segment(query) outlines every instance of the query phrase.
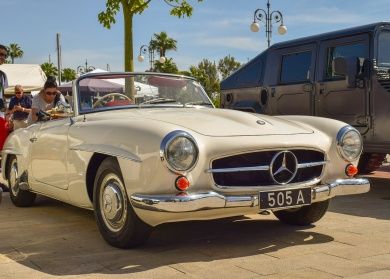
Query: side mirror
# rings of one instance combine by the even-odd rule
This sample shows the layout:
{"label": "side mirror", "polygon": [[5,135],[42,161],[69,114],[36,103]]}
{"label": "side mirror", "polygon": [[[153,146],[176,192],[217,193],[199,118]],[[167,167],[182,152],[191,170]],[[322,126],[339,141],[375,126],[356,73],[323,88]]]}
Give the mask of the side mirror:
{"label": "side mirror", "polygon": [[332,64],[333,72],[338,75],[342,75],[346,77],[347,87],[350,88],[355,88],[356,86],[356,77],[358,74],[360,70],[360,61],[358,57],[336,57],[332,62]]}

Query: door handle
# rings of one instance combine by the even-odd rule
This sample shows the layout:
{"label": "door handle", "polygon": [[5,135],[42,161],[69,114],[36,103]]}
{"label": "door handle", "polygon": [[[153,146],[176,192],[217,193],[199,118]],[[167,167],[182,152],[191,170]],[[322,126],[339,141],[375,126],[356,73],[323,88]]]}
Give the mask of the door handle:
{"label": "door handle", "polygon": [[306,92],[312,92],[313,88],[313,85],[310,83],[306,83],[308,84],[304,84],[303,87],[303,91]]}
{"label": "door handle", "polygon": [[31,143],[32,141],[32,143],[36,141],[37,141],[37,137],[33,137],[29,139]]}

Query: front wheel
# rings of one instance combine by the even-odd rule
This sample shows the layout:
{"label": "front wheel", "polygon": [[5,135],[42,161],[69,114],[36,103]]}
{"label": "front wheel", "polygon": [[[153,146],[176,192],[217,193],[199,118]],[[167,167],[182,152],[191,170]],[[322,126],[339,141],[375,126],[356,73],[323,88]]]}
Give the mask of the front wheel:
{"label": "front wheel", "polygon": [[292,225],[298,225],[303,226],[311,224],[316,222],[320,220],[325,214],[328,208],[330,200],[314,203],[313,204],[296,209],[289,209],[285,210],[275,211],[274,214],[279,220],[285,223]]}
{"label": "front wheel", "polygon": [[151,232],[151,227],[142,221],[135,213],[128,199],[124,185],[122,175],[116,158],[106,158],[99,167],[95,178],[93,198],[94,212],[99,230],[105,240],[111,245],[118,248],[129,248],[137,246],[144,243],[148,238]]}
{"label": "front wheel", "polygon": [[7,173],[8,180],[8,184],[10,195],[11,200],[14,205],[18,207],[28,207],[32,206],[36,198],[36,194],[29,191],[20,189],[19,184],[18,178],[19,178],[17,158],[13,156],[10,161],[10,163],[8,167],[8,175]]}

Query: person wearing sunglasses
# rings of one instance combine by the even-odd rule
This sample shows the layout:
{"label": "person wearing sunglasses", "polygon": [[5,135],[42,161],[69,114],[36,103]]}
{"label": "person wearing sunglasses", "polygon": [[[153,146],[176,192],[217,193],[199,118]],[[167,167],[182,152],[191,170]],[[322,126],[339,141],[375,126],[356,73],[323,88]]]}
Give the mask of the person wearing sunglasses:
{"label": "person wearing sunglasses", "polygon": [[35,123],[38,119],[37,113],[40,111],[48,111],[54,108],[57,102],[60,101],[63,103],[66,103],[64,96],[58,91],[58,87],[54,77],[48,77],[47,81],[46,81],[42,90],[38,94],[33,97],[32,101],[31,110],[28,117],[27,121],[28,125]]}
{"label": "person wearing sunglasses", "polygon": [[14,130],[27,127],[27,119],[31,109],[32,102],[30,97],[26,95],[24,95],[23,89],[21,85],[16,85],[14,89],[16,95],[12,97],[9,103],[8,112],[10,114],[12,114],[11,119],[11,121],[13,125],[13,130]]}

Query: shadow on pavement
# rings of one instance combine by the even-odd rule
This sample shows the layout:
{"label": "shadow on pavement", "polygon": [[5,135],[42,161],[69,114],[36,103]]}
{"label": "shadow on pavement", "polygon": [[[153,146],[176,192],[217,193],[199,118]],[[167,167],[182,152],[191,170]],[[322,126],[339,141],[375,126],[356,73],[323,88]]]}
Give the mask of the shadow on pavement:
{"label": "shadow on pavement", "polygon": [[[266,254],[293,246],[301,246],[325,243],[335,240],[330,236],[303,230],[311,227],[297,227],[285,225],[269,216],[265,220],[261,220],[242,217],[208,221],[195,221],[161,225],[155,229],[146,245],[132,250],[122,250],[114,248],[105,243],[98,232],[92,212],[80,209],[55,201],[43,198],[37,201],[37,206],[27,209],[13,207],[10,203],[7,195],[0,211],[0,239],[7,239],[0,243],[0,253],[6,256],[10,262],[16,262],[32,269],[51,275],[75,275],[95,273],[106,274],[130,274],[165,266],[183,263],[210,262],[217,260],[243,257],[263,254],[271,260],[276,260],[271,256]],[[5,215],[12,221],[5,222]]]}
{"label": "shadow on pavement", "polygon": [[371,188],[369,192],[364,194],[337,197],[332,200],[329,211],[345,214],[359,216],[370,217],[378,219],[390,220],[390,172],[382,172],[378,171],[364,177],[369,179],[371,184]]}

